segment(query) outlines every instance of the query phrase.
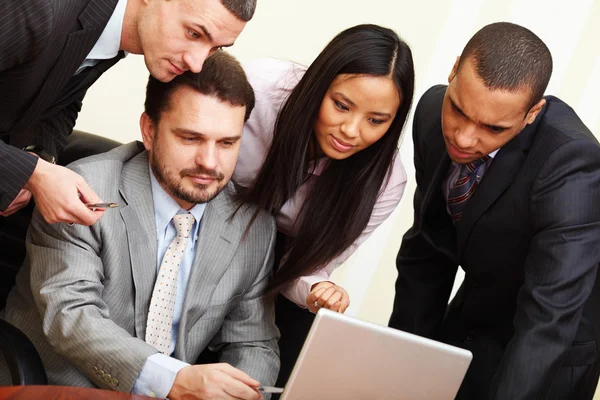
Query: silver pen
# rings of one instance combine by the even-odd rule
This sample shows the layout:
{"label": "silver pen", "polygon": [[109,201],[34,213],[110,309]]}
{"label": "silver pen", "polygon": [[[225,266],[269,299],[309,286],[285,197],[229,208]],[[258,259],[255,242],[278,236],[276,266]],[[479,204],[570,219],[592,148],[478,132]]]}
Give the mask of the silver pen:
{"label": "silver pen", "polygon": [[98,208],[114,208],[119,207],[119,204],[110,202],[108,203],[90,203],[86,204],[87,207],[94,210]]}
{"label": "silver pen", "polygon": [[278,394],[283,393],[284,389],[282,388],[271,386],[259,386],[257,390],[260,392],[267,393]]}

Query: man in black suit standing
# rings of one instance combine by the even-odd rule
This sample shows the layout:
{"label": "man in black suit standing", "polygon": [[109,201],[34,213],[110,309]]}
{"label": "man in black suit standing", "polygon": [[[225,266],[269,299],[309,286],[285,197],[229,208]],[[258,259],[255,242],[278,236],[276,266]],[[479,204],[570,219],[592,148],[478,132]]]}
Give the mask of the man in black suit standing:
{"label": "man in black suit standing", "polygon": [[[596,139],[568,105],[555,97],[542,97],[552,73],[552,60],[549,50],[539,38],[527,29],[510,23],[497,23],[486,26],[473,36],[454,65],[447,86],[434,86],[423,95],[415,112],[413,131],[417,187],[414,199],[414,224],[404,236],[397,259],[398,276],[391,327],[447,342],[470,350],[474,357],[457,398],[470,400],[497,399],[591,399],[598,379],[597,317],[592,311],[595,281],[600,257],[600,148]],[[447,306],[458,265],[465,270],[465,280],[452,302]]]}
{"label": "man in black suit standing", "polygon": [[206,57],[219,48],[232,45],[254,12],[257,0],[5,0],[0,2],[0,114],[0,216],[8,216],[27,205],[32,197],[47,222],[64,222],[91,225],[101,217],[103,210],[89,211],[84,203],[93,203],[101,200],[82,178],[71,171],[53,164],[74,125],[86,91],[102,73],[112,66],[126,53],[143,54],[149,71],[158,80],[166,82],[188,70],[199,72]]}

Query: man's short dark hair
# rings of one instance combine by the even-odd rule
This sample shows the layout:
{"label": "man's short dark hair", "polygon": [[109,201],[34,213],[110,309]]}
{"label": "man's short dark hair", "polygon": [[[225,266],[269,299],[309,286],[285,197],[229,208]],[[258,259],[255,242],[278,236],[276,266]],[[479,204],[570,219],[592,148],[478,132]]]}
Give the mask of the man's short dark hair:
{"label": "man's short dark hair", "polygon": [[147,87],[145,105],[145,112],[153,122],[158,123],[161,115],[170,105],[169,101],[172,93],[180,86],[188,86],[202,94],[215,97],[222,101],[226,101],[235,106],[245,106],[245,121],[247,121],[255,103],[254,91],[248,81],[245,73],[239,62],[232,56],[225,51],[219,50],[205,60],[201,72],[195,73],[188,71],[166,83],[161,82],[150,75]]}
{"label": "man's short dark hair", "polygon": [[541,99],[546,89],[552,73],[552,58],[548,48],[539,37],[529,30],[521,26],[505,22],[499,22],[485,26],[472,37],[465,47],[460,57],[459,66],[467,60],[471,60],[474,68],[487,87],[492,90],[501,89],[499,90],[513,91],[528,89],[531,93],[530,102],[527,110]]}
{"label": "man's short dark hair", "polygon": [[242,21],[247,22],[253,17],[256,7],[256,0],[221,0],[221,3],[235,16]]}

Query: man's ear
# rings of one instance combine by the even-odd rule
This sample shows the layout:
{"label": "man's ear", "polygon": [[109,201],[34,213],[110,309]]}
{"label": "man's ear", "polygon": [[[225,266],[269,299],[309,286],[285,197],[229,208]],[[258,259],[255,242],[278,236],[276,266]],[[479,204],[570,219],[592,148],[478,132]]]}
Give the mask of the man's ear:
{"label": "man's ear", "polygon": [[460,56],[457,57],[451,72],[449,76],[448,77],[448,83],[452,83],[451,82],[457,74],[460,60]]}
{"label": "man's ear", "polygon": [[144,112],[141,115],[139,123],[140,123],[140,128],[144,145],[147,151],[152,148],[152,144],[154,139],[155,131],[155,125],[151,118]]}
{"label": "man's ear", "polygon": [[546,100],[542,98],[533,106],[532,106],[527,114],[525,119],[527,124],[530,124],[534,122],[537,116],[545,104],[546,104]]}

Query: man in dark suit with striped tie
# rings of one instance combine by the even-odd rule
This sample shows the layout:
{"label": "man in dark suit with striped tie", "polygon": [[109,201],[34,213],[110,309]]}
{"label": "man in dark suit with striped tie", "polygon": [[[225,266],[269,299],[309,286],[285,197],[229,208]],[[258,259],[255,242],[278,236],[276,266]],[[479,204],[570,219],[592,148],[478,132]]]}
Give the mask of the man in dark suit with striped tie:
{"label": "man in dark suit with striped tie", "polygon": [[[469,42],[456,62],[448,80],[448,86],[434,86],[423,95],[416,109],[413,126],[414,152],[417,186],[414,199],[414,224],[404,236],[397,258],[398,275],[395,302],[389,326],[466,348],[473,353],[473,360],[457,397],[462,400],[591,399],[598,379],[598,323],[596,277],[600,256],[600,148],[596,139],[568,105],[554,96],[542,97],[552,73],[552,57],[544,43],[529,30],[514,24],[496,23],[484,27]],[[465,279],[455,297],[448,303],[459,264],[465,272]]]}
{"label": "man in dark suit with striped tie", "polygon": [[127,53],[143,54],[150,73],[159,80],[166,82],[187,70],[199,72],[206,57],[219,47],[231,46],[255,11],[255,0],[5,0],[0,3],[0,155],[0,216],[8,216],[23,208],[33,196],[37,207],[48,222],[66,222],[91,225],[101,217],[102,210],[91,211],[85,207],[84,202],[99,202],[99,198],[83,179],[67,169],[53,165],[74,125],[86,91],[98,77]]}

